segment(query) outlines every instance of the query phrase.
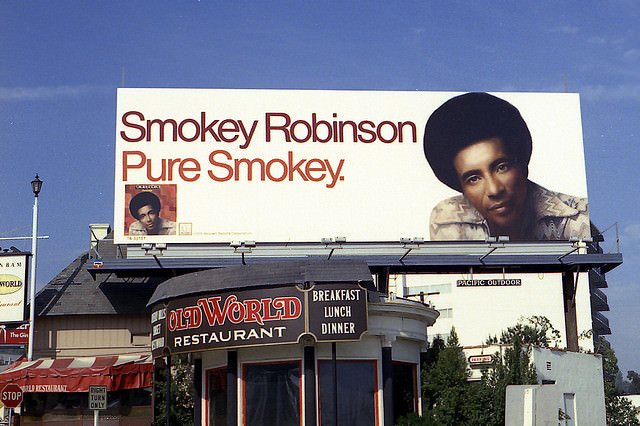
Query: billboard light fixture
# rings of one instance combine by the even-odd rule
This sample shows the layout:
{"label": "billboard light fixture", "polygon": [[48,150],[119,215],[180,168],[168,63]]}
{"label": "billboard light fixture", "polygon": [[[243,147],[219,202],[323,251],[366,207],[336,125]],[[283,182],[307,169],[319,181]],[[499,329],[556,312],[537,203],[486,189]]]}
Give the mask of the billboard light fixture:
{"label": "billboard light fixture", "polygon": [[230,246],[234,248],[238,248],[242,246],[242,243],[239,241],[232,241],[230,244]]}
{"label": "billboard light fixture", "polygon": [[333,238],[322,238],[321,241],[324,244],[329,244],[333,243]]}
{"label": "billboard light fixture", "polygon": [[347,241],[345,236],[339,236],[335,238],[335,242],[338,243],[346,243],[346,241]]}
{"label": "billboard light fixture", "polygon": [[140,245],[141,249],[148,251],[152,249],[153,249],[153,244],[149,243],[144,243]]}
{"label": "billboard light fixture", "polygon": [[254,247],[256,246],[256,242],[252,240],[248,240],[250,241],[245,241],[244,244],[245,247]]}
{"label": "billboard light fixture", "polygon": [[509,242],[510,239],[509,236],[502,235],[497,237],[497,241],[500,242],[504,243],[505,242]]}

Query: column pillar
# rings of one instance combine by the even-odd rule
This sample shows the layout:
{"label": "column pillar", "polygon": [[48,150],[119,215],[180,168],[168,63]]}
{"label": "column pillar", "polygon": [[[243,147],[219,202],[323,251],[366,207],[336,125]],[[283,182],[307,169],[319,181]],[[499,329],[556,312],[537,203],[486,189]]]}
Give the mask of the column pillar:
{"label": "column pillar", "polygon": [[383,401],[384,423],[385,426],[394,426],[393,396],[393,376],[392,353],[392,343],[395,339],[395,337],[385,336],[382,341],[382,368],[383,390]]}
{"label": "column pillar", "polygon": [[238,358],[237,351],[227,351],[227,426],[236,426],[238,422],[237,414],[238,410],[238,384],[237,380],[238,364]]}
{"label": "column pillar", "polygon": [[305,412],[305,425],[314,426],[316,425],[316,397],[315,374],[316,370],[315,347],[310,345],[308,346],[304,346],[304,371],[305,383],[304,390]]}

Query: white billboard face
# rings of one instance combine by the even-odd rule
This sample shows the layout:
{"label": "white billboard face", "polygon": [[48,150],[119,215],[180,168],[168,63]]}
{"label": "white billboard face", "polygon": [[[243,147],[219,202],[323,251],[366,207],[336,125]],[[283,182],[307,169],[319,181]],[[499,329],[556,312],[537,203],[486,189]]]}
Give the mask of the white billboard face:
{"label": "white billboard face", "polygon": [[[484,137],[488,141],[471,141],[471,154],[460,151],[446,161],[458,174],[465,189],[448,187],[425,157],[425,122],[439,106],[461,93],[441,92],[405,92],[160,89],[119,89],[116,126],[115,243],[163,242],[226,243],[236,240],[266,242],[319,242],[322,238],[344,236],[350,241],[397,241],[402,237],[422,237],[435,240],[482,239],[490,235],[510,235],[513,240],[589,238],[584,161],[578,96],[574,94],[501,93],[496,95],[516,107],[530,131],[533,149],[529,162],[517,158],[498,135]],[[429,150],[441,150],[429,140]],[[484,148],[485,153],[479,156],[477,148]],[[462,126],[453,122],[453,130]]]}
{"label": "white billboard face", "polygon": [[[562,273],[493,274],[479,273],[461,273],[459,274],[415,274],[393,277],[390,281],[390,290],[401,296],[418,298],[422,291],[425,302],[433,305],[441,314],[436,322],[428,331],[429,340],[439,335],[446,338],[454,327],[462,346],[484,345],[490,336],[500,337],[502,332],[518,323],[529,324],[527,320],[537,316],[545,317],[560,334],[560,340],[556,342],[559,347],[566,347],[566,341]],[[577,332],[582,335],[593,328],[591,318],[590,295],[588,285],[578,285],[576,294]],[[591,338],[580,338],[579,345],[586,350],[593,350]],[[577,278],[580,283],[586,283],[588,274],[583,273]]]}
{"label": "white billboard face", "polygon": [[0,322],[13,322],[24,321],[25,317],[26,272],[27,270],[27,255],[2,255],[0,258]]}

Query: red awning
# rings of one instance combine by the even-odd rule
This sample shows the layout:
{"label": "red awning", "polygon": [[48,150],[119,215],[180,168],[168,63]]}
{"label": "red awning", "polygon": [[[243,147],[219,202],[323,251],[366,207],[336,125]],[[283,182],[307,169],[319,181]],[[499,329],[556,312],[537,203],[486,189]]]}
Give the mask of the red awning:
{"label": "red awning", "polygon": [[0,373],[0,390],[8,383],[17,383],[25,393],[36,392],[88,392],[90,385],[106,385],[108,391],[139,388],[151,386],[153,367],[151,356],[127,355],[119,356],[81,357],[46,359],[40,359],[33,361],[18,361]]}

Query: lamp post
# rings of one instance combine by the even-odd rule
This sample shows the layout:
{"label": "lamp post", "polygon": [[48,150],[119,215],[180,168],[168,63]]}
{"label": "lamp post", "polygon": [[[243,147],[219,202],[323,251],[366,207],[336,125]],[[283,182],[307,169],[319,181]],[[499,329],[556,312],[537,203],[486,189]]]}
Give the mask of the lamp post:
{"label": "lamp post", "polygon": [[30,277],[31,284],[29,288],[30,292],[30,305],[29,328],[28,351],[28,361],[32,361],[33,357],[34,334],[35,312],[35,299],[36,277],[37,244],[38,216],[38,196],[41,190],[43,182],[39,178],[38,174],[36,174],[35,179],[31,183],[34,196],[33,217],[32,240],[32,259]]}

